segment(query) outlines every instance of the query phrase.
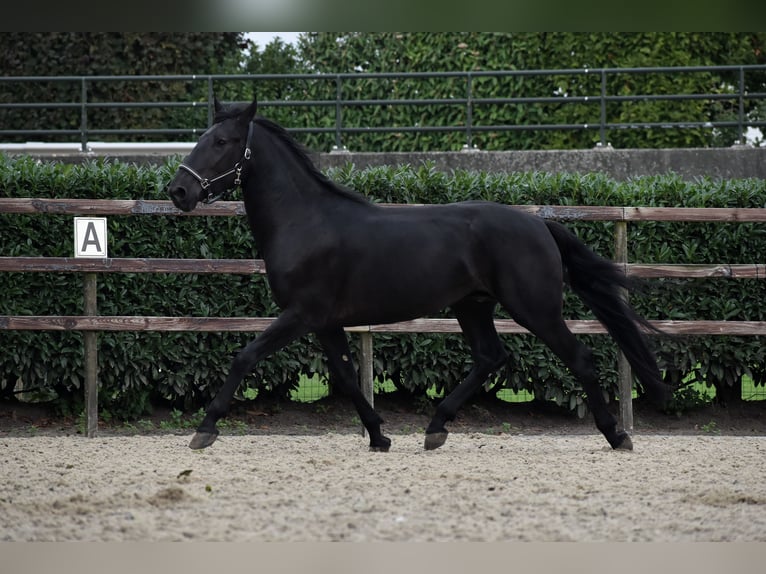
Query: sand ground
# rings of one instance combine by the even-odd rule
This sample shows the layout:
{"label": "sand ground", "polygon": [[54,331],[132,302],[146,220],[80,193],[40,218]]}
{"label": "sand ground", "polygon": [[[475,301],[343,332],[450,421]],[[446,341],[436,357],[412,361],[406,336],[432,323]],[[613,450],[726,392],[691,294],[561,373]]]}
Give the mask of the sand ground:
{"label": "sand ground", "polygon": [[89,439],[77,434],[0,435],[0,541],[530,541],[652,541],[675,542],[723,541],[766,542],[766,436],[634,435],[635,451],[612,451],[596,432],[574,435],[453,432],[442,449],[424,452],[422,433],[393,434],[390,453],[368,452],[366,439],[355,433],[224,435],[208,449],[195,452],[186,447],[192,432],[179,434],[101,436]]}

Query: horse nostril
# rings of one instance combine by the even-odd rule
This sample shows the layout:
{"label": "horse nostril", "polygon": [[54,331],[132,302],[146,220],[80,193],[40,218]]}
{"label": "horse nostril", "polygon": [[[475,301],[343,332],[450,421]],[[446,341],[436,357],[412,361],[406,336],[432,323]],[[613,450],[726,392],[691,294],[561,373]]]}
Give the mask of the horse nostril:
{"label": "horse nostril", "polygon": [[175,200],[179,201],[183,200],[186,196],[186,189],[181,186],[176,186],[168,190],[168,194]]}

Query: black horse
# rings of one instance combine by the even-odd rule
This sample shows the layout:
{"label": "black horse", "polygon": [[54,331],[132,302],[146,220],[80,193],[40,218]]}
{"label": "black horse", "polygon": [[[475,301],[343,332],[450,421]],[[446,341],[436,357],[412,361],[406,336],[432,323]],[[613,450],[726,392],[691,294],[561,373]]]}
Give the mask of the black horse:
{"label": "black horse", "polygon": [[227,413],[236,388],[259,361],[306,334],[315,333],[326,354],[334,383],[350,396],[369,435],[371,450],[388,451],[391,440],[381,433],[381,418],[361,394],[344,327],[390,323],[422,317],[451,307],[469,344],[474,364],[466,379],[440,402],[426,430],[425,449],[439,448],[447,438],[446,422],[454,419],[459,408],[509,357],[494,327],[493,314],[498,303],[519,323],[546,343],[581,382],[597,427],[613,448],[632,449],[631,439],[609,411],[601,391],[591,350],[576,338],[562,319],[562,291],[565,280],[601,321],[626,356],[636,376],[648,394],[659,401],[665,400],[664,385],[655,359],[647,347],[641,328],[649,325],[625,302],[620,289],[630,287],[625,276],[613,263],[595,254],[562,225],[500,204],[474,201],[432,206],[386,207],[375,205],[360,194],[334,183],[316,168],[302,147],[280,126],[256,114],[257,103],[223,106],[215,99],[215,121],[184,160],[167,189],[176,207],[191,212],[199,202],[209,203],[223,197],[231,188],[241,184],[249,226],[266,264],[269,285],[281,312],[274,322],[235,356],[225,382],[212,401],[189,446],[195,450],[211,445],[219,434],[215,423]]}

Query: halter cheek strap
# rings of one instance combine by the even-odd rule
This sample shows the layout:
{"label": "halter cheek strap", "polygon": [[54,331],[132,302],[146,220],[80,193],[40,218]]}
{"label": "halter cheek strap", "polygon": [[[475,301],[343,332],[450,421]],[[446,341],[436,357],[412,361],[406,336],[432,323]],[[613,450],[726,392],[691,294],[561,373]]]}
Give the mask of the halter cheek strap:
{"label": "halter cheek strap", "polygon": [[[235,164],[233,168],[212,178],[204,178],[191,167],[183,163],[179,164],[179,169],[182,169],[191,174],[199,183],[202,189],[206,190],[214,183],[235,173],[234,186],[236,187],[241,185],[241,174],[243,167],[243,163],[251,158],[252,154],[250,146],[250,143],[254,127],[254,122],[250,121],[245,149],[241,160]],[[201,201],[205,204],[210,204],[221,199],[227,199],[230,193],[230,189],[227,189],[215,196],[212,192],[209,192],[206,198]]]}

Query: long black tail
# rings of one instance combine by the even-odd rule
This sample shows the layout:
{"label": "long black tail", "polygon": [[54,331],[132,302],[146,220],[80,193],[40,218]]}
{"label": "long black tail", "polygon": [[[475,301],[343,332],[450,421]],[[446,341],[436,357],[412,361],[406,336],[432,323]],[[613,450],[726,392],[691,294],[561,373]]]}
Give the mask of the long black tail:
{"label": "long black tail", "polygon": [[639,315],[627,304],[620,288],[630,289],[630,282],[624,273],[610,260],[600,257],[564,226],[554,221],[545,221],[558,246],[567,272],[566,279],[571,288],[584,302],[604,325],[626,357],[634,373],[650,399],[659,404],[664,404],[668,397],[669,388],[663,381],[655,358],[649,348],[640,327],[644,327],[648,330],[658,332],[647,320]]}

